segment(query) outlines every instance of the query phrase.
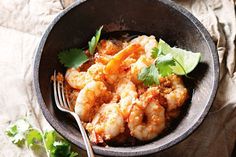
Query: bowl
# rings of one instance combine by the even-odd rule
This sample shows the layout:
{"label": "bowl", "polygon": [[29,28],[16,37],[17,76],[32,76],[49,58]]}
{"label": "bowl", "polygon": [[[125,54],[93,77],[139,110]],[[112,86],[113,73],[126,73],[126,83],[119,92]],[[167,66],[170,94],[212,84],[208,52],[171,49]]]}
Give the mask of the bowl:
{"label": "bowl", "polygon": [[187,105],[185,113],[172,130],[158,138],[152,141],[142,145],[125,147],[126,146],[111,147],[113,146],[105,147],[94,145],[94,153],[107,156],[134,156],[145,155],[161,151],[170,147],[185,139],[189,135],[200,125],[207,114],[210,108],[216,93],[218,85],[219,69],[218,57],[215,46],[208,32],[198,20],[187,11],[173,2],[164,0],[114,0],[110,1],[104,0],[90,0],[83,2],[76,2],[68,8],[61,12],[53,21],[49,26],[43,35],[37,50],[34,62],[34,84],[38,101],[45,117],[50,124],[63,136],[78,147],[85,149],[82,137],[74,121],[64,113],[60,112],[55,106],[52,94],[52,85],[50,81],[50,77],[55,69],[61,72],[65,72],[65,68],[58,62],[57,56],[58,52],[65,49],[85,46],[93,35],[96,29],[103,25],[104,27],[103,32],[131,31],[143,33],[149,35],[154,35],[158,38],[162,38],[173,46],[177,46],[189,50],[202,53],[201,62],[197,67],[190,75],[193,79],[194,84],[191,99]]}

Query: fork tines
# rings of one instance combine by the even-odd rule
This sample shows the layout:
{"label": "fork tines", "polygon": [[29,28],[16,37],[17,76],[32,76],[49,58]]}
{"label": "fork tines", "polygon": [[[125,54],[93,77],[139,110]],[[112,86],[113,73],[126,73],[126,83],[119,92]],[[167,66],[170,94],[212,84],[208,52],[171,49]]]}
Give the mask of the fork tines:
{"label": "fork tines", "polygon": [[57,78],[57,74],[55,69],[53,79],[53,86],[54,94],[55,102],[58,108],[64,108],[62,109],[70,110],[69,103],[68,104],[68,99],[65,98],[64,85],[62,84],[64,84],[62,80],[58,79]]}

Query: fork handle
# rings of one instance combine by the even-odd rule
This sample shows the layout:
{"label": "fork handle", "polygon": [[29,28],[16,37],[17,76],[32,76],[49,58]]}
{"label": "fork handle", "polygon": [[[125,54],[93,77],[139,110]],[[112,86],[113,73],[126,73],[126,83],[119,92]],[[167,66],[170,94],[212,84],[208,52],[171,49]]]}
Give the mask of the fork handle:
{"label": "fork handle", "polygon": [[95,156],[92,149],[91,145],[85,130],[80,119],[76,113],[70,113],[73,114],[74,117],[79,127],[84,141],[88,157],[95,157]]}

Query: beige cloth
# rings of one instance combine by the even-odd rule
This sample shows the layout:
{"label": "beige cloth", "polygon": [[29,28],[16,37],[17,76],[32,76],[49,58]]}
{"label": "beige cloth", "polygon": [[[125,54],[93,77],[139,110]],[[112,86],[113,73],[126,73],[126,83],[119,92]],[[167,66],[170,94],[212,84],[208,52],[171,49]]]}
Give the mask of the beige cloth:
{"label": "beige cloth", "polygon": [[[42,34],[49,23],[63,8],[59,0],[0,0],[0,85],[0,157],[22,157],[35,156],[30,150],[19,148],[12,144],[5,135],[4,131],[11,121],[14,121],[20,117],[28,116],[33,124],[41,129],[46,129],[50,127],[44,118],[37,102],[33,89],[32,81],[33,77],[32,72],[32,67],[34,52]],[[160,153],[151,156],[159,156],[202,157],[230,157],[233,149],[236,137],[236,78],[235,57],[236,53],[235,44],[236,27],[235,8],[233,0],[176,0],[176,2],[183,6],[191,12],[203,23],[210,33],[216,44],[218,49],[221,71],[221,75],[220,84],[216,99],[210,112],[201,126],[192,135],[182,142],[171,148]]]}

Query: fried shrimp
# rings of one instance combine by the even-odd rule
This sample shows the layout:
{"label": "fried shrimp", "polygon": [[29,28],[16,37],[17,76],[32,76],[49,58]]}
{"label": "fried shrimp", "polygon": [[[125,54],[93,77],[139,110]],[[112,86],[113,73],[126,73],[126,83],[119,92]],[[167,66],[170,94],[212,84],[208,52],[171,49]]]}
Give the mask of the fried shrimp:
{"label": "fried shrimp", "polygon": [[182,80],[181,77],[180,77],[176,75],[172,75],[166,78],[170,82],[169,89],[167,87],[167,93],[166,91],[165,97],[167,100],[167,110],[169,111],[174,110],[182,106],[187,99],[188,97],[188,92],[186,88],[185,88]]}
{"label": "fried shrimp", "polygon": [[100,54],[113,55],[122,49],[122,42],[115,41],[113,42],[110,40],[101,40],[98,46],[98,54]]}
{"label": "fried shrimp", "polygon": [[130,44],[130,45],[126,47],[114,55],[112,59],[108,62],[105,68],[105,72],[108,74],[119,74],[120,66],[121,65],[123,60],[124,60],[131,55],[134,55],[138,53],[143,50],[143,49],[140,44]]}
{"label": "fried shrimp", "polygon": [[121,112],[124,118],[125,119],[129,118],[128,117],[133,104],[136,101],[137,97],[137,93],[135,85],[129,79],[125,78],[123,78],[118,82],[116,92],[120,97],[120,102],[119,100],[120,108]]}
{"label": "fried shrimp", "polygon": [[96,81],[100,81],[105,82],[109,84],[113,84],[117,81],[118,77],[117,75],[111,75],[113,74],[108,75],[104,73],[104,71],[105,65],[104,65],[100,63],[95,63],[97,64],[93,64],[87,71],[88,76],[92,78],[92,79]]}
{"label": "fried shrimp", "polygon": [[100,63],[95,63],[97,64],[93,64],[92,67],[91,65],[87,71],[88,75],[92,78],[94,79],[92,80],[99,81],[103,81],[104,79],[104,73],[103,71],[105,66],[104,65]]}
{"label": "fried shrimp", "polygon": [[110,140],[115,137],[121,133],[122,133],[125,131],[125,127],[123,118],[121,113],[120,112],[119,105],[115,103],[110,103],[108,104],[103,104],[93,119],[92,122],[87,124],[86,128],[88,131],[90,135],[90,140],[94,143],[102,143],[105,141]]}
{"label": "fried shrimp", "polygon": [[100,104],[96,102],[100,102],[96,100],[99,100],[105,96],[106,96],[107,89],[104,83],[100,81],[92,81],[86,85],[80,92],[76,100],[75,109],[75,113],[77,113],[80,117],[82,121],[87,122],[91,121],[98,110],[101,104]]}
{"label": "fried shrimp", "polygon": [[129,126],[131,136],[133,136],[142,141],[147,141],[152,139],[156,137],[162,132],[165,127],[165,109],[159,104],[158,100],[154,100],[154,98],[151,102],[145,105],[142,104],[141,101],[136,103],[132,108],[128,121],[128,128]]}
{"label": "fried shrimp", "polygon": [[144,49],[145,51],[145,55],[149,58],[151,58],[152,50],[155,47],[157,47],[157,41],[153,35],[149,36],[144,35],[140,36],[130,41],[132,42],[129,43],[134,44],[132,43],[137,43],[141,45]]}
{"label": "fried shrimp", "polygon": [[105,40],[101,40],[98,46],[98,51],[95,55],[95,61],[96,63],[100,63],[105,65],[112,59],[112,55],[113,55],[122,49],[122,44],[123,46],[122,42],[118,41]]}
{"label": "fried shrimp", "polygon": [[75,68],[71,68],[67,70],[65,76],[65,78],[68,83],[71,87],[76,89],[80,89],[84,88],[84,86],[88,83],[92,81],[92,79],[89,75],[88,76],[86,72],[80,72],[76,69]]}

